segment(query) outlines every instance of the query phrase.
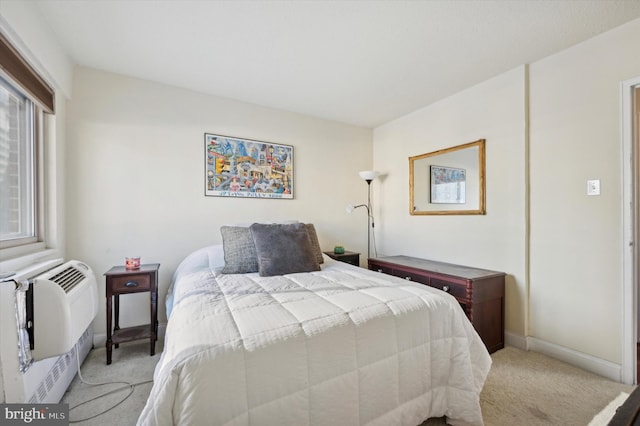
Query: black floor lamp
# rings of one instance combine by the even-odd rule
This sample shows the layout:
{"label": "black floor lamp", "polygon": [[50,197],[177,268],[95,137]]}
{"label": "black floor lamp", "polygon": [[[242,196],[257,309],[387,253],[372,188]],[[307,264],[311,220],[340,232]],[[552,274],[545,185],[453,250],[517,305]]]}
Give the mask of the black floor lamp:
{"label": "black floor lamp", "polygon": [[361,178],[367,182],[368,186],[368,201],[366,205],[362,204],[354,206],[347,206],[347,212],[350,213],[355,209],[361,207],[365,207],[367,211],[367,258],[370,258],[370,251],[371,243],[370,245],[371,230],[376,226],[373,219],[371,204],[371,182],[379,176],[379,172],[375,171],[360,171],[359,174]]}

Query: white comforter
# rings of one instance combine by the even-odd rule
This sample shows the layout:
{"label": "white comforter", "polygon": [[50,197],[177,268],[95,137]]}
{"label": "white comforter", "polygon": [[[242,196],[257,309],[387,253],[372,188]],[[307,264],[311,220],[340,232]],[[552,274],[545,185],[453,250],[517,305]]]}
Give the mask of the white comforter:
{"label": "white comforter", "polygon": [[418,425],[429,417],[447,416],[448,423],[455,425],[482,425],[479,395],[491,365],[491,358],[455,299],[441,291],[386,275],[327,259],[321,271],[262,278],[258,274],[228,275],[216,274],[211,261],[195,262],[179,268],[173,290],[173,303],[162,356],[156,368],[153,389],[138,421],[139,425],[281,425],[285,426],[320,425]]}

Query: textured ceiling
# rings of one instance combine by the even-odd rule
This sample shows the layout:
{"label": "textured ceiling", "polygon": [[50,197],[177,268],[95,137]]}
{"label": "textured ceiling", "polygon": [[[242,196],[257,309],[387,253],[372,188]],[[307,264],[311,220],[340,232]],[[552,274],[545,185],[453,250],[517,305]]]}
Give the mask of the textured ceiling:
{"label": "textured ceiling", "polygon": [[520,65],[538,60],[640,16],[640,0],[569,0],[348,1],[63,0],[39,0],[37,5],[63,47],[76,64],[168,84],[214,95],[367,127],[374,127],[415,110]]}

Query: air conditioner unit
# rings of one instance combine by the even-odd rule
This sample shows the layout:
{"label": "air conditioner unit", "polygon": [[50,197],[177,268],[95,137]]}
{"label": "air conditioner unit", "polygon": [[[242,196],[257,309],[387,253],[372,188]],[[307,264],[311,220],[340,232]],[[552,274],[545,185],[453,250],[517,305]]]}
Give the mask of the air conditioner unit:
{"label": "air conditioner unit", "polygon": [[71,260],[32,279],[33,302],[32,321],[28,324],[33,356],[34,360],[40,360],[59,355],[65,354],[71,350],[95,318],[98,312],[98,293],[95,275],[89,266],[77,260]]}

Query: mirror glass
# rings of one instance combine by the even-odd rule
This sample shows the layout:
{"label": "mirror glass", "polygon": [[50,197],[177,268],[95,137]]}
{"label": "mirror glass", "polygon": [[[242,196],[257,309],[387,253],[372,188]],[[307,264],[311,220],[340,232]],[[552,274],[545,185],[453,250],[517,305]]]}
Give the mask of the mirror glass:
{"label": "mirror glass", "polygon": [[477,141],[417,156],[409,157],[410,215],[458,215],[485,214],[485,140],[481,139]]}

